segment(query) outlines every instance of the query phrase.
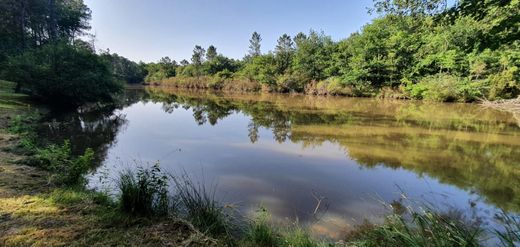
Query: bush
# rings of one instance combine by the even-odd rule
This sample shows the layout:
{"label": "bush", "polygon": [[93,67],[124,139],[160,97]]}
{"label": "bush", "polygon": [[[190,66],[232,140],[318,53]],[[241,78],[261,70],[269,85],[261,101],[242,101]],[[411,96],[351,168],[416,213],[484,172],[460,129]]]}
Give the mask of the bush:
{"label": "bush", "polygon": [[437,74],[439,75],[430,76],[423,78],[418,84],[410,84],[405,88],[410,97],[416,99],[421,99],[440,102],[451,102],[455,101],[464,102],[470,102],[475,101],[481,98],[485,95],[486,88],[485,81],[472,81],[468,78],[463,78],[445,74]]}
{"label": "bush", "polygon": [[65,141],[63,145],[50,145],[44,148],[37,148],[33,158],[37,165],[46,170],[51,171],[51,176],[50,181],[58,185],[77,185],[86,183],[84,176],[88,171],[92,165],[92,161],[94,156],[94,151],[90,148],[85,151],[84,154],[74,158],[71,152],[71,146],[69,141]]}
{"label": "bush", "polygon": [[122,85],[114,79],[107,65],[102,61],[100,57],[87,48],[73,46],[62,42],[58,43],[46,45],[41,48],[30,50],[19,56],[13,57],[9,60],[4,71],[4,77],[12,81],[20,83],[22,89],[32,96],[41,100],[44,102],[62,107],[75,107],[86,103],[103,102],[110,102],[114,100],[113,95],[122,91]]}
{"label": "bush", "polygon": [[489,76],[488,80],[490,85],[491,85],[489,94],[488,98],[492,100],[497,99],[508,99],[516,97],[520,92],[520,82],[518,79],[520,72],[518,67],[512,67],[505,70],[495,74]]}
{"label": "bush", "polygon": [[148,216],[155,215],[166,215],[171,211],[170,202],[168,195],[168,179],[166,175],[162,173],[158,163],[150,169],[138,168],[136,175],[130,169],[120,174],[118,184],[119,192],[119,201],[122,211],[132,214]]}

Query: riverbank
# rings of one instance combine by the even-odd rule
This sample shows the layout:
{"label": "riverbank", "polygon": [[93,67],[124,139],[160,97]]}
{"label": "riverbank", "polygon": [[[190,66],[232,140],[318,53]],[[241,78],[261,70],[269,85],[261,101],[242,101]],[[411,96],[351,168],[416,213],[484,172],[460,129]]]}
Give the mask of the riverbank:
{"label": "riverbank", "polygon": [[[261,83],[239,75],[227,77],[223,77],[216,75],[206,75],[197,77],[183,76],[172,77],[146,84],[146,85],[158,87],[170,87],[182,89],[199,90],[209,90],[229,92],[252,92],[285,93],[310,95],[325,96],[362,97],[372,97],[388,99],[399,99],[422,100],[430,102],[463,102],[467,103],[478,102],[488,93],[485,87],[475,82],[468,82],[459,78],[443,74],[430,77],[418,84],[412,84],[406,85],[377,87],[370,85],[361,86],[353,84],[346,84],[338,78],[334,77],[319,81],[299,81],[300,79],[294,79],[281,78],[284,80],[271,84]],[[476,84],[480,85],[473,90],[468,90],[468,84]]]}

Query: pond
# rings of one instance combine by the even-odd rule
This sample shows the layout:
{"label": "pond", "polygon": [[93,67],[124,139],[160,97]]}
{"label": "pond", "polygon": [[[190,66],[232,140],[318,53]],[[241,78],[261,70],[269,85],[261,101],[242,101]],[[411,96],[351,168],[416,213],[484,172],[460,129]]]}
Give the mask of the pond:
{"label": "pond", "polygon": [[219,200],[235,207],[244,215],[253,215],[260,207],[266,208],[281,225],[296,222],[309,228],[316,234],[337,238],[352,226],[365,221],[380,222],[383,216],[389,213],[389,206],[412,205],[431,206],[445,211],[462,213],[466,217],[493,225],[495,214],[501,211],[516,213],[520,212],[520,116],[483,108],[474,104],[456,104],[353,98],[319,97],[296,95],[219,93],[185,91],[173,89],[147,88],[127,90],[126,97],[117,108],[82,112],[49,117],[44,129],[49,139],[70,138],[76,150],[92,146],[96,151],[99,165],[90,176],[90,186],[99,189],[110,189],[119,172],[159,161],[163,170],[175,174],[187,173],[194,179],[215,189],[215,195]]}

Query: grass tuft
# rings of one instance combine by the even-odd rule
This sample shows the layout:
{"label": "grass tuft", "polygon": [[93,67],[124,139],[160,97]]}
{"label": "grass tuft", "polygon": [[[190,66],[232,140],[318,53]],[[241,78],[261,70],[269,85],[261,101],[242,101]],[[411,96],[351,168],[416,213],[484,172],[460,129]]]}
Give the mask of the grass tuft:
{"label": "grass tuft", "polygon": [[226,208],[215,199],[215,190],[208,191],[204,184],[199,183],[195,184],[191,178],[185,173],[181,176],[171,176],[177,192],[176,196],[182,208],[185,217],[197,228],[204,233],[214,237],[219,237],[230,238],[232,231],[232,216],[227,212]]}
{"label": "grass tuft", "polygon": [[161,170],[157,162],[151,169],[138,168],[137,174],[130,170],[127,170],[120,174],[118,184],[119,192],[119,201],[122,211],[132,214],[149,216],[154,215],[167,215],[172,209],[169,197],[168,196],[168,178]]}

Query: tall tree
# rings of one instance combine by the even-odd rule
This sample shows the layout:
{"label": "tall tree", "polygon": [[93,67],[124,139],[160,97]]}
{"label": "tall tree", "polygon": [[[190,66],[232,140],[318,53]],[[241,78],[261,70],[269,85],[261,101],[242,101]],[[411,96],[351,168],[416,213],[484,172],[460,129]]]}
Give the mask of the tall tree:
{"label": "tall tree", "polygon": [[282,74],[283,73],[288,69],[291,63],[292,57],[294,50],[294,44],[290,36],[286,34],[283,34],[283,35],[279,37],[277,45],[275,48],[275,52],[278,70],[278,73]]}
{"label": "tall tree", "polygon": [[180,61],[180,64],[181,66],[185,66],[189,65],[189,61],[188,61],[185,59],[184,59]]}
{"label": "tall tree", "polygon": [[193,51],[193,54],[191,59],[193,64],[195,68],[195,72],[197,76],[200,76],[201,72],[201,66],[204,61],[205,51],[206,53],[205,49],[198,45],[196,45]]}
{"label": "tall tree", "polygon": [[249,49],[249,54],[251,57],[255,57],[261,55],[261,43],[262,39],[260,34],[255,31],[252,35],[251,39],[248,41],[250,42]]}
{"label": "tall tree", "polygon": [[206,55],[206,59],[209,61],[211,61],[215,59],[217,55],[217,50],[215,46],[211,45],[210,45],[207,50]]}

